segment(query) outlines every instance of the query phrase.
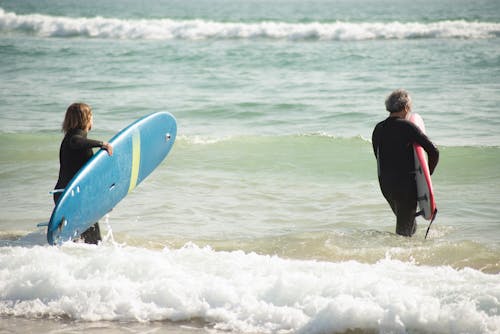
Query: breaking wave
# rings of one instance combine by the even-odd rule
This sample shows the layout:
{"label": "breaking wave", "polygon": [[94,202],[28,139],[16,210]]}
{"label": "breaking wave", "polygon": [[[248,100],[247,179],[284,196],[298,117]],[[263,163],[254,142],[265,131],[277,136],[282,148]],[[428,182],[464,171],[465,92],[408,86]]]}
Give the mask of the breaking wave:
{"label": "breaking wave", "polygon": [[128,20],[124,19],[96,17],[90,18],[77,18],[43,15],[39,14],[19,15],[11,12],[7,12],[0,8],[0,33],[11,32],[20,32],[45,37],[76,37],[114,39],[157,39],[161,40],[178,39],[194,40],[215,39],[260,39],[297,40],[324,40],[328,41],[359,40],[414,39],[450,38],[467,39],[496,38],[500,37],[500,23],[457,21],[442,21],[430,23],[372,22],[359,23],[345,22],[321,23],[317,22],[305,23],[298,23],[276,22],[271,21],[250,23],[236,22],[218,22],[199,19],[187,20],[157,19],[148,19]]}
{"label": "breaking wave", "polygon": [[388,259],[372,264],[365,264],[354,261],[335,263],[293,260],[239,251],[224,252],[189,244],[180,249],[151,250],[127,246],[123,247],[110,245],[98,247],[70,243],[61,247],[0,247],[0,316],[28,318],[68,319],[85,322],[106,321],[146,322],[151,321],[182,321],[197,319],[217,330],[250,333],[339,333],[355,328],[364,332],[403,333],[497,333],[500,327],[498,275],[490,275],[468,268],[457,270],[445,266],[431,267]]}

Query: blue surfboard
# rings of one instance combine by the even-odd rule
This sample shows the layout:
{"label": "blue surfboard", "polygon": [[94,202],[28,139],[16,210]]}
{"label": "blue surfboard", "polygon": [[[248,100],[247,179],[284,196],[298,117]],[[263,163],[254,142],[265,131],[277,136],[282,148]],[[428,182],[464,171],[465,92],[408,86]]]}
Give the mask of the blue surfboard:
{"label": "blue surfboard", "polygon": [[109,142],[113,147],[113,155],[109,156],[107,152],[103,150],[98,151],[80,170],[73,178],[64,190],[59,201],[53,211],[47,229],[47,239],[49,244],[53,245],[77,238],[86,230],[110,211],[129,193],[151,173],[167,156],[175,141],[177,130],[175,118],[169,112],[157,112],[141,118],[119,132]]}

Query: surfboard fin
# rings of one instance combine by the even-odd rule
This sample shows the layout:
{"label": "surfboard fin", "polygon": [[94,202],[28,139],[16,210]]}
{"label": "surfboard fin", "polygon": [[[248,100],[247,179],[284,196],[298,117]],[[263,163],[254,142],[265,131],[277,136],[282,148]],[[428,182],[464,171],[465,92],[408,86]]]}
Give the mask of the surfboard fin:
{"label": "surfboard fin", "polygon": [[428,235],[430,228],[433,222],[437,215],[438,209],[437,211],[437,207],[434,211],[433,216],[428,227],[426,232],[424,240],[425,239],[426,239]]}
{"label": "surfboard fin", "polygon": [[57,225],[57,229],[60,233],[62,229],[62,228],[66,226],[67,224],[67,222],[65,218],[63,216],[62,218],[58,226]]}

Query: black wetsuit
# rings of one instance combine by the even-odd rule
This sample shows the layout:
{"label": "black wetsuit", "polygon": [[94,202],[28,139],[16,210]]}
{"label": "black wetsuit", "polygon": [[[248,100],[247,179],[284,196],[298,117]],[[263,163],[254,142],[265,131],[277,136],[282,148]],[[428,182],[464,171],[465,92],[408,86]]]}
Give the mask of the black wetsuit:
{"label": "black wetsuit", "polygon": [[383,194],[397,218],[396,233],[405,236],[410,236],[414,234],[416,229],[415,217],[417,205],[417,193],[416,188],[413,143],[419,143],[428,154],[428,161],[430,173],[432,174],[439,160],[439,151],[423,132],[414,124],[406,120],[396,117],[388,117],[387,119],[377,124],[372,135],[372,141],[374,153],[377,159],[379,184]]}
{"label": "black wetsuit", "polygon": [[[94,154],[92,148],[103,146],[103,142],[89,139],[87,137],[87,132],[79,129],[71,129],[65,136],[61,144],[59,153],[60,165],[59,177],[55,189],[64,189],[73,177]],[[97,244],[101,239],[100,231],[98,223],[95,223],[94,225],[85,231],[82,235],[82,237],[86,243]],[[56,204],[61,194],[62,193],[54,193],[54,201]]]}

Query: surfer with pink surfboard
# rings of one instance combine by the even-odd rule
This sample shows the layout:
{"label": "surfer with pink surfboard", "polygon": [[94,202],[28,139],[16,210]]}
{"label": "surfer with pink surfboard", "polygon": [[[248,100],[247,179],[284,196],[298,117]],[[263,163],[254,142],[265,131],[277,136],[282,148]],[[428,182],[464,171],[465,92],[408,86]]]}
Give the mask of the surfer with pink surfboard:
{"label": "surfer with pink surfboard", "polygon": [[[439,150],[426,135],[422,120],[419,115],[411,112],[412,100],[408,92],[402,89],[394,90],[385,100],[386,109],[391,115],[375,126],[372,136],[372,143],[377,162],[378,177],[381,191],[397,218],[396,233],[403,236],[411,236],[415,233],[417,225],[415,220],[416,216],[421,215],[432,222],[437,212],[430,177],[438,163],[439,157]],[[419,210],[417,212],[417,202]]]}

